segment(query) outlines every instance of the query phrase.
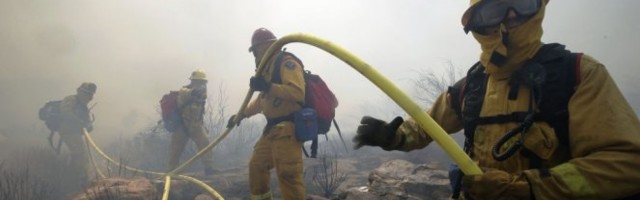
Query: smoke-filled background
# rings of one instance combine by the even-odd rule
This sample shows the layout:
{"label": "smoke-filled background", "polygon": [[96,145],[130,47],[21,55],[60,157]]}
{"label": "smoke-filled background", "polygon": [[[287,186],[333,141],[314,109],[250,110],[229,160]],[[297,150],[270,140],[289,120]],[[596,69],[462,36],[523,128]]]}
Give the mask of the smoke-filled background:
{"label": "smoke-filled background", "polygon": [[[0,138],[3,145],[22,145],[24,141],[34,145],[45,145],[48,130],[37,117],[37,111],[47,101],[60,99],[75,92],[80,83],[87,81],[95,82],[98,87],[93,112],[96,116],[94,135],[99,144],[106,145],[118,138],[126,138],[159,120],[158,102],[163,94],[187,84],[187,79],[193,69],[202,68],[209,74],[209,90],[224,88],[229,100],[228,112],[236,112],[248,88],[248,79],[254,72],[254,59],[247,50],[253,30],[260,27],[270,28],[278,37],[297,32],[314,34],[344,47],[360,57],[408,92],[412,91],[412,82],[416,77],[416,70],[445,71],[448,63],[463,71],[478,59],[479,48],[472,36],[464,34],[460,21],[461,15],[468,5],[468,1],[432,0],[428,1],[414,0],[397,1],[381,0],[338,0],[316,1],[284,0],[255,1],[251,0],[220,1],[202,0],[177,1],[167,0],[105,1],[49,0],[1,0],[0,5]],[[640,49],[638,14],[639,1],[629,0],[606,1],[586,0],[550,1],[546,14],[544,42],[561,42],[573,50],[590,54],[605,64],[636,111],[640,109],[640,93],[636,87],[640,70],[637,66]],[[291,44],[288,49],[300,57],[308,69],[323,76],[340,100],[337,118],[341,121],[346,132],[353,132],[361,116],[375,111],[378,117],[392,118],[393,106],[380,91],[367,80],[339,60],[320,50],[306,45]]]}

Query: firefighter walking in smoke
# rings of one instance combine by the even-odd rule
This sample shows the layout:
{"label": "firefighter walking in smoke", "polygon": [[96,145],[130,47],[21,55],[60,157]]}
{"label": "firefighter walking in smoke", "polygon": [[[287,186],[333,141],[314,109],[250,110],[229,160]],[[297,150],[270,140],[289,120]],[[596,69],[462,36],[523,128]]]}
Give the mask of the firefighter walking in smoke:
{"label": "firefighter walking in smoke", "polygon": [[[206,85],[207,83],[206,73],[201,70],[195,70],[190,77],[190,84],[181,88],[179,91],[177,99],[178,113],[180,122],[172,134],[169,164],[170,169],[174,169],[178,166],[179,159],[189,139],[193,140],[200,151],[209,144],[209,140],[207,137],[207,131],[204,126],[204,114],[207,95]],[[211,153],[209,152],[201,157],[205,170],[205,175],[209,176],[215,174]]]}
{"label": "firefighter walking in smoke", "polygon": [[85,129],[89,132],[93,131],[93,127],[88,106],[88,103],[92,100],[97,88],[95,83],[85,82],[78,87],[75,95],[71,95],[64,98],[60,104],[60,123],[59,134],[61,139],[67,147],[70,153],[72,171],[79,172],[80,181],[85,184],[89,177],[89,172],[87,167],[88,163],[88,159],[84,141],[83,140],[83,129]]}
{"label": "firefighter walking in smoke", "polygon": [[[270,170],[275,168],[282,196],[286,200],[296,200],[305,198],[305,189],[303,179],[302,143],[295,138],[294,133],[293,113],[301,109],[305,99],[305,84],[302,70],[302,64],[297,62],[292,55],[284,55],[279,67],[275,65],[279,52],[268,58],[266,69],[260,76],[250,78],[250,87],[255,91],[260,91],[259,96],[247,105],[239,121],[243,118],[252,116],[261,112],[268,119],[262,135],[255,145],[249,164],[249,176],[251,199],[272,199],[270,184]],[[267,50],[277,39],[272,32],[264,28],[260,28],[254,31],[249,51],[253,53],[257,66]],[[273,69],[280,67],[281,84],[272,82]],[[233,126],[235,115],[229,119],[228,127]]]}
{"label": "firefighter walking in smoke", "polygon": [[[482,175],[467,176],[453,181],[455,186],[460,180],[463,197],[477,199],[640,199],[640,122],[603,65],[588,55],[572,53],[564,49],[562,44],[542,44],[542,22],[548,0],[471,0],[471,6],[463,15],[462,23],[465,31],[470,31],[481,46],[480,62],[472,67],[465,80],[460,82],[441,95],[427,113],[450,134],[465,129],[465,151],[485,170]],[[411,118],[405,121],[399,116],[389,123],[365,115],[362,119],[354,140],[357,149],[364,145],[379,146],[386,150],[408,151],[423,148],[433,140]]]}

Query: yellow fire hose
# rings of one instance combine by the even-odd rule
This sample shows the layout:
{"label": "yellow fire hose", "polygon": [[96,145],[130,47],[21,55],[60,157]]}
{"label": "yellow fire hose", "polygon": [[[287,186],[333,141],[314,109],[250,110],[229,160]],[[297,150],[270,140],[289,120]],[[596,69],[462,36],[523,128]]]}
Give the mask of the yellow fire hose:
{"label": "yellow fire hose", "polygon": [[[373,68],[359,58],[340,47],[330,42],[311,35],[300,33],[285,36],[278,40],[269,48],[260,62],[256,71],[256,76],[261,74],[264,69],[265,61],[270,57],[286,44],[296,42],[305,43],[319,48],[333,55],[342,60],[371,81],[391,98],[413,118],[445,151],[459,166],[462,171],[468,175],[477,175],[482,173],[481,169],[470,159],[450,136],[429,116],[414,102],[396,86]],[[225,129],[223,133],[219,136],[207,146],[191,158],[176,168],[165,174],[163,173],[141,170],[126,166],[126,169],[133,171],[165,176],[165,187],[163,199],[167,199],[170,186],[170,177],[174,176],[194,161],[202,156],[218,144],[229,134],[233,127]],[[204,188],[215,197],[219,199],[223,199],[215,190],[204,183],[194,178],[182,175],[177,175],[177,178],[189,181]],[[88,133],[84,130],[88,141],[100,155],[109,161],[115,164],[120,165],[119,163],[110,158],[100,150],[90,137]],[[254,91],[250,88],[236,116],[242,116],[244,110],[251,99]],[[234,123],[238,124],[238,120],[242,117],[236,117]]]}
{"label": "yellow fire hose", "polygon": [[97,168],[96,162],[93,156],[90,148],[88,143],[89,143],[87,137],[85,137],[85,139],[87,142],[85,142],[85,147],[87,151],[88,157],[89,155],[90,162],[95,170],[99,177],[103,179],[106,178],[106,177],[98,167]]}
{"label": "yellow fire hose", "polygon": [[[366,63],[354,55],[342,48],[330,42],[311,35],[300,33],[285,36],[276,41],[267,51],[261,60],[256,71],[256,76],[261,74],[267,59],[286,44],[296,42],[305,43],[319,48],[333,55],[342,60],[367,78],[383,91],[399,105],[428,133],[430,137],[435,140],[459,166],[462,171],[468,175],[476,175],[482,173],[481,169],[472,161],[449,135],[429,116],[414,102],[394,84]],[[227,136],[233,127],[225,129],[223,133],[219,136],[210,144],[184,163],[168,173],[170,175],[179,172],[195,160],[211,149]],[[250,88],[236,116],[241,116],[252,96],[254,91]],[[236,117],[234,123],[238,124],[238,120],[242,117]]]}
{"label": "yellow fire hose", "polygon": [[168,200],[170,188],[171,178],[171,176],[165,176],[165,182],[164,189],[163,193],[162,200]]}
{"label": "yellow fire hose", "polygon": [[[205,183],[194,178],[184,175],[170,175],[163,173],[143,170],[127,166],[120,163],[114,160],[104,153],[97,145],[93,140],[89,133],[83,127],[83,133],[84,131],[85,138],[90,146],[102,157],[106,160],[114,164],[114,165],[123,166],[126,170],[142,173],[146,173],[161,176],[165,176],[165,180],[169,177],[175,177],[179,179],[185,180],[199,186],[208,192],[214,197],[220,200],[224,200],[224,198],[216,191]],[[164,189],[163,199],[166,194],[168,198],[169,189]],[[167,182],[169,183],[165,182],[165,187],[170,185],[170,181]],[[93,166],[96,167],[98,166]]]}

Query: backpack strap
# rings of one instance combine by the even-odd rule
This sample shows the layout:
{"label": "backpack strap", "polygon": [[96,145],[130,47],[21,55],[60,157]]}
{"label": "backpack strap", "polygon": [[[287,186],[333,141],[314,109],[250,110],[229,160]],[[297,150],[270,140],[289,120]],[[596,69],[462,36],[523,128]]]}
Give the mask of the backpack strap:
{"label": "backpack strap", "polygon": [[274,83],[278,84],[282,84],[281,71],[280,67],[282,63],[282,60],[285,54],[285,52],[284,50],[277,54],[276,60],[273,67],[274,67],[273,72],[272,70],[271,82]]}
{"label": "backpack strap", "polygon": [[[333,124],[336,129],[345,149],[346,154],[347,153],[349,152],[346,144],[344,140],[342,135],[341,130],[335,119],[336,118],[332,119]],[[327,137],[327,141],[328,139],[327,135],[324,135]]]}
{"label": "backpack strap", "polygon": [[[304,146],[304,144],[301,144],[301,147],[303,152],[305,156],[305,157],[309,158],[310,157],[308,152],[307,151]],[[316,157],[311,157],[314,158]]]}
{"label": "backpack strap", "polygon": [[461,122],[462,120],[462,103],[464,87],[466,83],[466,77],[463,77],[463,78],[457,81],[453,86],[449,86],[447,92],[449,96],[450,101],[450,105],[457,115],[457,117]]}
{"label": "backpack strap", "polygon": [[478,62],[468,71],[465,83],[461,94],[463,97],[460,102],[465,106],[459,105],[461,109],[461,117],[464,128],[464,134],[466,138],[464,147],[469,155],[473,146],[473,140],[475,129],[478,124],[476,123],[479,117],[481,111],[486,89],[487,76],[484,72],[484,67]]}
{"label": "backpack strap", "polygon": [[553,127],[560,144],[569,147],[569,117],[568,106],[570,98],[575,93],[575,87],[580,83],[580,61],[582,57],[583,53],[572,53],[564,49],[564,46],[556,44],[549,45],[556,49],[550,49],[548,53],[562,56],[553,60],[544,59],[540,63],[544,65],[547,72],[547,79],[543,88],[544,94],[542,97],[542,102],[539,107],[540,112],[538,115]]}

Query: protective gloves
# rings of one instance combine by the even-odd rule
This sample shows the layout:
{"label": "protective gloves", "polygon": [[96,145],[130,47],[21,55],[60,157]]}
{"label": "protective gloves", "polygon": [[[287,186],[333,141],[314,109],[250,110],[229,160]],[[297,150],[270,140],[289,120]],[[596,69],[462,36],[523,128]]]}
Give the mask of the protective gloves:
{"label": "protective gloves", "polygon": [[486,169],[484,173],[480,175],[467,175],[462,178],[462,190],[465,195],[477,200],[489,199],[494,200],[505,200],[509,199],[526,200],[533,199],[533,196],[530,190],[530,186],[525,176],[523,175],[512,175],[507,172],[495,169]]}
{"label": "protective gloves", "polygon": [[390,123],[368,116],[364,116],[361,120],[360,124],[357,130],[357,135],[352,139],[355,144],[355,149],[358,149],[365,145],[374,146],[379,146],[386,150],[392,150],[395,148],[390,146],[394,139],[396,133],[395,133],[399,126],[404,122],[402,117],[397,117]]}
{"label": "protective gloves", "polygon": [[233,115],[229,118],[226,128],[228,128],[228,129],[233,127],[234,125],[238,126],[239,126],[242,119],[243,118],[240,118],[237,124],[234,124],[234,121],[236,117],[236,115]]}
{"label": "protective gloves", "polygon": [[259,76],[261,77],[251,77],[250,80],[250,88],[256,91],[268,92],[269,91],[271,87],[271,83],[266,81],[264,78],[265,77]]}
{"label": "protective gloves", "polygon": [[87,132],[92,132],[93,128],[93,125],[91,124],[87,125],[86,128]]}

